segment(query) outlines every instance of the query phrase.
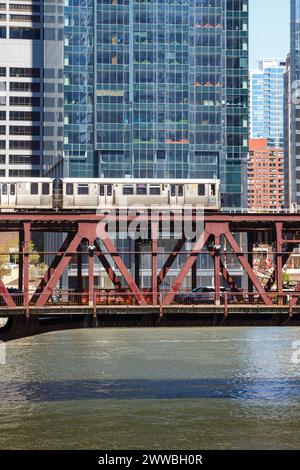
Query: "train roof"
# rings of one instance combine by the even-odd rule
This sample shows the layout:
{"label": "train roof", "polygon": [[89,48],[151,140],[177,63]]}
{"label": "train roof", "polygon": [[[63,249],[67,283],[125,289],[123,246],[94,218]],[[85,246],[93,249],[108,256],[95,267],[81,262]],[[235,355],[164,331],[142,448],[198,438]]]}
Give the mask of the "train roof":
{"label": "train roof", "polygon": [[68,183],[74,182],[73,183],[79,182],[77,183],[87,183],[120,184],[198,184],[209,183],[213,184],[221,182],[219,179],[163,179],[158,178],[154,179],[145,179],[139,178],[141,179],[135,178],[131,179],[127,178],[62,178],[61,180]]}
{"label": "train roof", "polygon": [[52,182],[56,179],[52,178],[46,177],[0,177],[0,183],[7,183],[30,182]]}

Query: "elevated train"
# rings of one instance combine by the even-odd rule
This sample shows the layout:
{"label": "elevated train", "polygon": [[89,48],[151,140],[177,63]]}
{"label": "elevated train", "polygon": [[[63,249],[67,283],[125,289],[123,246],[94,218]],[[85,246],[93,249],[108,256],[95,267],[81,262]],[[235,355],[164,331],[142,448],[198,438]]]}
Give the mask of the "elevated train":
{"label": "elevated train", "polygon": [[19,178],[1,177],[0,182],[0,208],[1,212],[26,211],[49,211],[53,210],[68,211],[110,209],[115,209],[133,206],[137,207],[150,208],[154,206],[175,209],[181,209],[186,205],[202,206],[204,210],[217,211],[221,210],[220,181],[215,179],[196,180],[166,179],[159,180],[155,179],[105,179],[101,178],[93,179],[69,178],[56,179],[50,178]]}

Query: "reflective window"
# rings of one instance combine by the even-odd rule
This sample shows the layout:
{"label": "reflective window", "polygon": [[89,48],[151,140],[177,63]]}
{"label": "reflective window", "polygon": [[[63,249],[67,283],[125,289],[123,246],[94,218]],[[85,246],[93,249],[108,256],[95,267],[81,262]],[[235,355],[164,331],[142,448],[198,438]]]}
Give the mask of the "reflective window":
{"label": "reflective window", "polygon": [[31,195],[37,195],[38,193],[38,183],[31,183]]}
{"label": "reflective window", "polygon": [[74,188],[72,183],[67,183],[66,186],[66,195],[73,195],[74,193]]}
{"label": "reflective window", "polygon": [[205,185],[203,184],[199,184],[198,187],[198,195],[201,196],[205,196]]}
{"label": "reflective window", "polygon": [[147,186],[145,185],[138,184],[137,186],[136,193],[139,195],[147,195]]}
{"label": "reflective window", "polygon": [[132,195],[134,194],[134,190],[133,186],[123,186],[123,195]]}
{"label": "reflective window", "polygon": [[150,194],[153,195],[160,195],[161,191],[160,186],[150,186]]}
{"label": "reflective window", "polygon": [[49,195],[50,193],[50,187],[49,183],[42,183],[42,195]]}
{"label": "reflective window", "polygon": [[78,184],[78,186],[77,191],[78,195],[88,195],[89,193],[89,188],[88,184]]}

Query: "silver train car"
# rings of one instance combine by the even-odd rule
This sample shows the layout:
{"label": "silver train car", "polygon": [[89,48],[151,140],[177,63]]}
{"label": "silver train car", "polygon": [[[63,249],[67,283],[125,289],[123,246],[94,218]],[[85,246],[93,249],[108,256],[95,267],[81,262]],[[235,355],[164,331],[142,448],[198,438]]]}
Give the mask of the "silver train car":
{"label": "silver train car", "polygon": [[184,180],[172,179],[168,180],[146,179],[81,179],[67,178],[61,180],[62,188],[62,210],[68,210],[81,209],[118,208],[134,206],[137,207],[149,207],[153,206],[175,208],[180,209],[187,205],[197,205],[202,206],[206,210],[218,211],[221,207],[220,181],[215,179],[209,180]]}
{"label": "silver train car", "polygon": [[9,178],[1,177],[0,182],[0,211],[5,212],[23,210],[29,211],[36,210],[58,210],[69,211],[107,209],[123,208],[132,206],[145,208],[154,206],[180,209],[187,205],[201,206],[206,210],[217,211],[221,209],[220,180],[184,180],[172,179],[168,180],[140,179],[90,179],[68,178],[57,180],[50,178]]}
{"label": "silver train car", "polygon": [[0,210],[3,211],[32,210],[53,210],[54,183],[54,179],[50,178],[36,178],[0,177]]}

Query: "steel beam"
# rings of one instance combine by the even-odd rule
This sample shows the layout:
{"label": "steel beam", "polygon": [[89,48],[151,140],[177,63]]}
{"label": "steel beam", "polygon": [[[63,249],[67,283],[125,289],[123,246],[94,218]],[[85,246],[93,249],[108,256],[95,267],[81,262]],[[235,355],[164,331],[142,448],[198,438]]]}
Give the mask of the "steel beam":
{"label": "steel beam", "polygon": [[221,298],[220,291],[220,272],[221,268],[220,261],[220,254],[216,249],[217,246],[220,245],[220,236],[216,234],[215,238],[215,242],[214,261],[214,277],[215,295],[215,299],[216,305],[220,305]]}
{"label": "steel beam", "polygon": [[23,266],[23,257],[24,237],[24,230],[19,230],[19,256],[18,279],[18,288],[20,292],[23,292],[23,271],[24,273]]}
{"label": "steel beam", "polygon": [[95,239],[96,255],[97,255],[99,259],[109,278],[116,288],[118,289],[122,288],[121,280],[119,278],[112,267],[111,266],[105,255],[101,249],[97,241]]}
{"label": "steel beam", "polygon": [[45,273],[43,279],[41,280],[32,297],[32,301],[40,292],[42,292],[46,285],[49,280],[54,273],[61,260],[61,259],[70,243],[74,237],[76,235],[72,233],[68,233],[60,248],[52,261],[52,262],[48,269]]}
{"label": "steel beam", "polygon": [[281,222],[277,222],[276,225],[276,277],[277,283],[278,299],[278,303],[279,305],[283,305],[283,277],[282,273],[283,269],[282,248],[283,242],[282,237],[282,233],[283,225]]}
{"label": "steel beam", "polygon": [[268,296],[265,290],[259,280],[256,276],[250,265],[243,254],[240,247],[232,235],[227,224],[224,229],[224,234],[227,240],[237,257],[238,257],[239,261],[259,294],[266,305],[273,305],[272,300]]}
{"label": "steel beam", "polygon": [[170,305],[173,302],[175,294],[177,293],[181,286],[188,273],[197,259],[198,254],[201,252],[209,237],[210,233],[203,231],[201,235],[195,244],[189,256],[177,277],[172,285],[170,290],[166,296],[163,301],[163,305],[166,306]]}
{"label": "steel beam", "polygon": [[158,248],[159,228],[159,224],[156,222],[152,222],[151,225],[151,242],[152,274],[152,304],[155,306],[159,305],[158,304],[158,278],[157,274],[158,270]]}
{"label": "steel beam", "polygon": [[13,299],[9,293],[7,289],[2,280],[1,278],[0,280],[0,297],[2,297],[9,308],[15,308],[16,306],[16,305]]}
{"label": "steel beam", "polygon": [[70,243],[52,275],[51,276],[40,295],[36,304],[37,307],[43,307],[47,302],[54,289],[62,275],[64,271],[70,262],[73,256],[82,240],[82,237],[77,233],[74,237]]}
{"label": "steel beam", "polygon": [[89,244],[88,250],[89,248],[88,267],[88,281],[89,301],[89,306],[93,306],[95,302],[94,293],[94,256],[95,252],[94,247],[95,249],[94,242],[94,238],[88,240]]}
{"label": "steel beam", "polygon": [[83,283],[82,268],[83,262],[82,264],[83,259],[82,248],[82,244],[80,243],[77,250],[77,291],[81,293],[82,293],[83,289]]}
{"label": "steel beam", "polygon": [[24,268],[23,279],[24,303],[24,307],[26,310],[27,316],[29,312],[29,291],[30,269],[30,259],[29,255],[30,247],[30,237],[31,239],[30,232],[31,226],[30,222],[25,222],[24,225],[24,260],[23,264]]}
{"label": "steel beam", "polygon": [[162,267],[158,276],[158,286],[160,286],[163,282],[168,273],[172,266],[177,256],[180,253],[186,241],[184,234],[181,239],[179,239],[175,246],[173,250],[169,255],[166,261],[165,262],[163,267]]}
{"label": "steel beam", "polygon": [[147,305],[145,298],[127,268],[125,264],[118,253],[112,241],[105,230],[105,225],[98,224],[98,237],[101,238],[104,245],[107,250],[124,278],[129,288],[137,300],[138,304],[143,305]]}

